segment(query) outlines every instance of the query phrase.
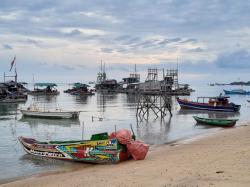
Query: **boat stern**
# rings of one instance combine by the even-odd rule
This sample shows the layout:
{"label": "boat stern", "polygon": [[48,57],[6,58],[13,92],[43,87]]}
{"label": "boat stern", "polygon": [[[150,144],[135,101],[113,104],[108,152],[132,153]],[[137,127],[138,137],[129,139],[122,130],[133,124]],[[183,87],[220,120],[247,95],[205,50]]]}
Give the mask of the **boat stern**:
{"label": "boat stern", "polygon": [[241,107],[241,105],[235,105],[234,103],[234,110],[235,112],[239,112]]}

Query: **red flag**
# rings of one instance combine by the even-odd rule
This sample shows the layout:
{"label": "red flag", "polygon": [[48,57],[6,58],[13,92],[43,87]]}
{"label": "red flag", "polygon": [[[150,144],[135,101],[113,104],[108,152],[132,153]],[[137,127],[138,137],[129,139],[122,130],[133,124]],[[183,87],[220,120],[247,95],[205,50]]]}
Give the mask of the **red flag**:
{"label": "red flag", "polygon": [[11,66],[9,71],[11,71],[15,62],[16,57],[16,55],[11,63]]}

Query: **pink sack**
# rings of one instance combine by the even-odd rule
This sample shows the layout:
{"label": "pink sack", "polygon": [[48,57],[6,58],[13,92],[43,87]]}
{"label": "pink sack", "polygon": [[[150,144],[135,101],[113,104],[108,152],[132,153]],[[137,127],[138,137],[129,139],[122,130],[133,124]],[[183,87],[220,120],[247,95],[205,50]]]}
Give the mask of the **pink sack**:
{"label": "pink sack", "polygon": [[127,144],[128,151],[130,152],[134,160],[143,160],[145,157],[149,149],[149,145],[146,144],[140,141],[132,141],[131,143]]}
{"label": "pink sack", "polygon": [[132,135],[130,131],[125,129],[123,129],[116,132],[116,137],[120,143],[125,145],[131,142],[132,140]]}
{"label": "pink sack", "polygon": [[116,138],[116,134],[117,133],[113,132],[109,135],[109,139],[112,139]]}

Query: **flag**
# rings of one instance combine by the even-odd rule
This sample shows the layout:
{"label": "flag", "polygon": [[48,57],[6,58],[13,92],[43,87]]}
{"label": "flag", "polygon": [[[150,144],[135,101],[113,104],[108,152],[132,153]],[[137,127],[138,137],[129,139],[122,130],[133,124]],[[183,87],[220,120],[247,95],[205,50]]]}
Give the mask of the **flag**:
{"label": "flag", "polygon": [[14,63],[15,65],[16,55],[11,63],[11,66],[9,71],[11,71],[13,67]]}

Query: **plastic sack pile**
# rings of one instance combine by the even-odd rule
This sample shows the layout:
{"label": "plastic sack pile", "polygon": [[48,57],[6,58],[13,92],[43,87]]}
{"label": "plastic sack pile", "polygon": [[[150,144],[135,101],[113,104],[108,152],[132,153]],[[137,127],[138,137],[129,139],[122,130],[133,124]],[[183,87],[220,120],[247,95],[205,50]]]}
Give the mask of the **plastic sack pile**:
{"label": "plastic sack pile", "polygon": [[149,145],[146,144],[140,141],[136,141],[132,139],[132,135],[130,131],[125,129],[121,129],[123,130],[120,130],[115,133],[116,132],[111,133],[109,137],[110,139],[115,138],[117,138],[119,142],[127,147],[128,151],[132,156],[134,160],[143,160],[145,157],[149,149]]}

